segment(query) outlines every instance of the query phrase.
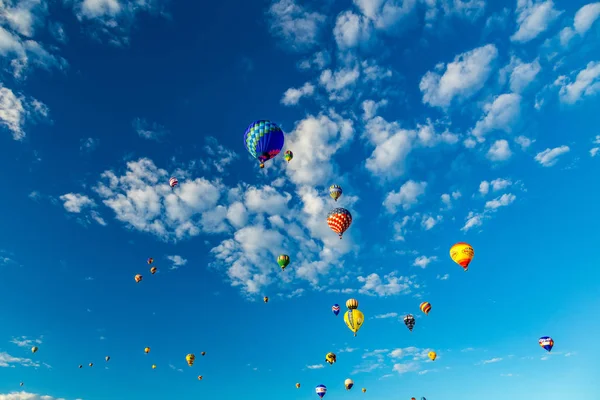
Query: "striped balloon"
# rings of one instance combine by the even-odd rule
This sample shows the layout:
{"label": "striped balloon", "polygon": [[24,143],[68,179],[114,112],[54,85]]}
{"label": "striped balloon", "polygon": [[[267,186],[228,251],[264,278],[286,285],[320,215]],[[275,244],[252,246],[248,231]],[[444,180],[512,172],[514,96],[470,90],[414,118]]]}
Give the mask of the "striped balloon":
{"label": "striped balloon", "polygon": [[338,233],[340,240],[343,234],[350,226],[352,222],[352,217],[351,213],[347,210],[343,208],[335,208],[329,212],[327,218],[327,222],[329,226],[334,232]]}
{"label": "striped balloon", "polygon": [[334,304],[332,307],[332,312],[336,315],[334,316],[338,316],[338,315],[340,311],[340,306],[338,304]]}
{"label": "striped balloon", "polygon": [[554,341],[551,337],[547,336],[546,336],[539,338],[539,345],[547,351],[550,353],[554,345]]}
{"label": "striped balloon", "polygon": [[341,187],[338,185],[334,185],[331,185],[329,190],[330,196],[331,197],[337,202],[338,198],[342,195],[343,191]]}
{"label": "striped balloon", "polygon": [[249,125],[244,134],[244,143],[247,150],[252,156],[260,162],[261,168],[264,167],[264,162],[273,158],[279,154],[284,145],[284,134],[280,127],[274,123],[267,120],[258,120]]}
{"label": "striped balloon", "polygon": [[350,298],[352,299],[348,299],[346,303],[346,307],[351,310],[353,309],[357,309],[359,304],[357,300]]}
{"label": "striped balloon", "polygon": [[315,390],[316,390],[317,395],[321,398],[326,394],[327,390],[326,386],[321,384],[319,385],[317,385]]}
{"label": "striped balloon", "polygon": [[431,310],[432,307],[430,303],[428,302],[422,302],[420,305],[420,310],[427,315],[428,315]]}
{"label": "striped balloon", "polygon": [[178,181],[177,178],[173,177],[172,176],[169,180],[169,184],[171,188],[173,188],[178,185]]}

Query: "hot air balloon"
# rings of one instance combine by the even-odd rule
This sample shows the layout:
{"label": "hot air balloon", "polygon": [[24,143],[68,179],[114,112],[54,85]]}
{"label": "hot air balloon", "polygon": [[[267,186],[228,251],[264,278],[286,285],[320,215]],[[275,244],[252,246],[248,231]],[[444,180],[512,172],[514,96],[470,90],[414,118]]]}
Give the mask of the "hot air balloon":
{"label": "hot air balloon", "polygon": [[329,194],[337,203],[338,198],[340,198],[343,192],[342,188],[338,185],[334,185],[336,184],[332,185],[331,185],[329,189]]}
{"label": "hot air balloon", "polygon": [[416,400],[416,398],[412,397],[411,400]]}
{"label": "hot air balloon", "polygon": [[269,299],[266,295],[263,299],[264,303],[268,303]]}
{"label": "hot air balloon", "polygon": [[437,356],[436,352],[432,351],[431,351],[428,353],[428,357],[433,361],[437,358]]}
{"label": "hot air balloon", "polygon": [[325,361],[331,365],[333,365],[337,360],[336,354],[330,352],[326,354]]}
{"label": "hot air balloon", "polygon": [[411,314],[407,314],[403,319],[405,324],[409,330],[410,331],[412,332],[413,329],[416,321],[415,320],[414,316]]}
{"label": "hot air balloon", "polygon": [[203,378],[202,374],[201,376],[200,374],[198,377],[198,380],[202,380]]}
{"label": "hot air balloon", "polygon": [[293,158],[293,152],[289,150],[286,150],[284,154],[284,159],[289,163]]}
{"label": "hot air balloon", "polygon": [[178,181],[177,178],[173,177],[172,176],[169,180],[169,184],[172,189],[176,187],[178,185]]}
{"label": "hot air balloon", "polygon": [[37,346],[33,346],[31,349],[31,350],[32,353],[36,353],[38,351],[38,347]]}
{"label": "hot air balloon", "polygon": [[80,370],[83,366],[81,365],[79,365]]}
{"label": "hot air balloon", "polygon": [[474,256],[474,251],[473,247],[469,244],[464,242],[459,242],[452,246],[450,250],[450,256],[453,261],[458,264],[463,268],[465,272],[468,270],[468,267]]}
{"label": "hot air balloon", "polygon": [[106,356],[105,359],[107,362],[110,360],[110,356]]}
{"label": "hot air balloon", "polygon": [[554,345],[554,341],[551,337],[547,336],[546,336],[539,338],[539,345],[544,349],[550,353]]}
{"label": "hot air balloon", "polygon": [[317,385],[315,390],[316,390],[317,395],[321,398],[323,398],[327,391],[327,390],[326,386],[321,384],[322,385]]}
{"label": "hot air balloon", "polygon": [[154,259],[150,257],[150,258],[147,259],[147,262],[149,265],[153,263],[154,261]]}
{"label": "hot air balloon", "polygon": [[89,367],[93,367],[93,363],[89,363]]}
{"label": "hot air balloon", "polygon": [[136,283],[137,283],[141,282],[143,278],[141,274],[136,274],[134,278]]}
{"label": "hot air balloon", "polygon": [[283,271],[288,266],[290,262],[290,258],[289,256],[285,254],[282,254],[278,256],[277,261],[278,264],[281,268]]}
{"label": "hot air balloon", "polygon": [[343,234],[350,226],[352,222],[352,216],[349,211],[343,208],[335,208],[329,212],[327,218],[327,222],[329,226],[334,232],[338,233],[340,240]]}
{"label": "hot air balloon", "polygon": [[430,303],[428,302],[422,302],[420,305],[420,310],[427,315],[428,315],[432,308]]}
{"label": "hot air balloon", "polygon": [[201,354],[201,356],[205,356],[206,352],[202,351]]}
{"label": "hot air balloon", "polygon": [[366,392],[366,388],[362,388],[362,392],[365,393]]}
{"label": "hot air balloon", "polygon": [[301,384],[300,383],[296,383],[295,386],[296,388],[300,388]]}
{"label": "hot air balloon", "polygon": [[24,384],[23,382],[20,382],[20,383],[21,388]]}
{"label": "hot air balloon", "polygon": [[283,147],[284,143],[284,134],[280,127],[273,123],[267,120],[258,120],[249,125],[244,134],[244,144],[249,154],[260,162],[260,167],[264,169],[264,163],[278,155]]}
{"label": "hot air balloon", "polygon": [[338,316],[338,315],[340,311],[340,306],[338,304],[334,304],[332,307],[332,312],[336,315],[334,316]]}
{"label": "hot air balloon", "polygon": [[357,309],[358,305],[358,301],[354,299],[349,299],[346,303],[348,310],[344,315],[344,321],[348,327],[354,334],[355,337],[358,331],[362,326],[364,322],[364,315],[361,311]]}
{"label": "hot air balloon", "polygon": [[155,274],[157,271],[157,267],[152,267],[150,270],[151,274]]}
{"label": "hot air balloon", "polygon": [[424,397],[422,397],[421,400],[428,400]]}
{"label": "hot air balloon", "polygon": [[144,351],[147,355],[150,351],[150,348],[148,347],[147,346],[144,350]]}
{"label": "hot air balloon", "polygon": [[156,369],[157,367],[154,363],[152,366],[152,369]]}
{"label": "hot air balloon", "polygon": [[344,385],[346,389],[346,390],[350,390],[353,386],[354,384],[353,380],[348,378],[344,381]]}
{"label": "hot air balloon", "polygon": [[195,355],[190,353],[186,355],[186,361],[190,367],[194,364],[195,359]]}

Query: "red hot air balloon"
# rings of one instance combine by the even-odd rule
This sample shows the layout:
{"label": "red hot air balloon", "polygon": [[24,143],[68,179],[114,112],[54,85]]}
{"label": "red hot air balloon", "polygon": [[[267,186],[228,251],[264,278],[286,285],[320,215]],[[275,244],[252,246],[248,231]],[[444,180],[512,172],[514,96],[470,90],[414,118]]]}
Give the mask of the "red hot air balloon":
{"label": "red hot air balloon", "polygon": [[329,226],[334,232],[338,233],[340,240],[343,234],[350,226],[352,222],[352,217],[351,213],[347,210],[343,208],[335,208],[329,212],[327,218],[327,222]]}

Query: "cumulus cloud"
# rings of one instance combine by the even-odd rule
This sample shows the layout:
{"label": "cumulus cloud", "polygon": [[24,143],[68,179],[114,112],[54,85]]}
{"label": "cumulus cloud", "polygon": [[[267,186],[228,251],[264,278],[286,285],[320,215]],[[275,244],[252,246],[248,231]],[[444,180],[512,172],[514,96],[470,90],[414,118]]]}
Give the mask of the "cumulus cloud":
{"label": "cumulus cloud", "polygon": [[430,71],[425,74],[421,80],[419,87],[423,95],[423,102],[430,105],[445,108],[449,106],[454,98],[461,99],[467,99],[472,96],[480,90],[488,79],[493,69],[493,64],[498,55],[498,50],[492,43],[455,56],[454,61],[445,65],[442,63],[436,66],[435,71]]}
{"label": "cumulus cloud", "polygon": [[509,145],[507,140],[503,139],[495,141],[491,146],[488,151],[486,157],[492,161],[504,161],[508,159],[512,156],[512,152]]}
{"label": "cumulus cloud", "polygon": [[543,1],[535,0],[517,0],[516,17],[518,27],[516,32],[511,36],[511,40],[515,42],[524,43],[531,41],[547,30],[550,26],[562,13],[554,8],[554,4],[552,0]]}
{"label": "cumulus cloud", "polygon": [[428,256],[419,256],[414,260],[413,265],[424,269],[432,262],[437,260],[437,256],[426,257]]}
{"label": "cumulus cloud", "polygon": [[525,136],[520,135],[514,139],[515,143],[516,143],[520,146],[522,150],[524,150],[530,147],[530,145],[536,140],[531,140],[531,139]]}
{"label": "cumulus cloud", "polygon": [[496,209],[502,207],[507,206],[511,204],[516,200],[516,196],[513,194],[508,193],[494,199],[486,202],[485,207],[487,209]]}
{"label": "cumulus cloud", "polygon": [[186,265],[188,261],[189,260],[185,259],[179,255],[171,255],[166,257],[168,258],[166,259],[170,260],[172,264],[170,268],[171,270],[177,269],[182,266]]}
{"label": "cumulus cloud", "polygon": [[484,109],[485,115],[478,121],[473,129],[472,134],[476,136],[480,141],[487,132],[495,130],[510,132],[520,113],[521,95],[514,93],[507,93],[498,96],[491,102],[484,105]]}
{"label": "cumulus cloud", "polygon": [[399,190],[388,193],[383,203],[389,213],[395,213],[400,206],[403,210],[407,210],[418,203],[419,197],[424,195],[427,184],[426,182],[417,182],[410,180],[401,186]]}
{"label": "cumulus cloud", "polygon": [[272,3],[267,13],[271,24],[270,29],[273,34],[283,39],[286,43],[286,47],[299,51],[302,51],[311,48],[317,44],[321,30],[326,19],[325,15],[313,11],[309,11],[300,5],[294,0],[279,0]]}
{"label": "cumulus cloud", "polygon": [[[0,124],[10,131],[14,140],[23,140],[26,135],[24,128],[25,123],[39,118],[47,118],[49,111],[48,107],[38,100],[15,94],[12,90],[0,84]],[[0,30],[0,47],[2,39]]]}
{"label": "cumulus cloud", "polygon": [[447,274],[441,275],[438,274],[436,277],[436,279],[441,280],[448,280],[449,278],[449,274],[445,273]]}
{"label": "cumulus cloud", "polygon": [[314,86],[310,82],[306,82],[302,87],[298,88],[290,88],[286,90],[281,100],[281,103],[288,106],[298,104],[299,100],[303,97],[313,96],[314,90]]}
{"label": "cumulus cloud", "polygon": [[396,276],[396,271],[389,274],[386,274],[382,279],[377,273],[373,273],[365,277],[361,276],[357,278],[359,282],[363,283],[363,286],[359,289],[359,293],[372,296],[379,296],[384,297],[392,295],[407,294],[411,292],[411,288],[414,287],[414,283],[407,277],[400,276]]}
{"label": "cumulus cloud", "polygon": [[554,166],[558,161],[559,157],[569,152],[570,148],[565,145],[558,147],[552,149],[548,148],[541,152],[537,153],[534,159],[543,166],[548,167]]}
{"label": "cumulus cloud", "polygon": [[[52,396],[48,395],[41,395],[23,391],[19,392],[13,392],[5,394],[0,394],[0,400],[67,400],[62,398],[56,398]],[[80,398],[76,400],[81,400]]]}
{"label": "cumulus cloud", "polygon": [[28,358],[15,357],[6,352],[0,352],[0,367],[12,367],[16,365],[20,365],[26,367],[39,367],[40,365],[39,363],[32,360]]}
{"label": "cumulus cloud", "polygon": [[572,27],[566,27],[560,32],[559,36],[561,44],[565,46],[577,35],[583,37],[589,30],[595,22],[600,16],[600,2],[597,2],[584,5],[576,12]]}
{"label": "cumulus cloud", "polygon": [[584,98],[597,94],[600,90],[600,61],[596,62],[589,62],[586,67],[578,73],[574,82],[565,76],[562,76],[557,79],[556,84],[560,87],[559,92],[559,96],[562,103],[573,104]]}
{"label": "cumulus cloud", "polygon": [[105,221],[95,209],[97,205],[92,199],[85,195],[74,193],[68,193],[58,197],[63,202],[63,206],[67,212],[77,214],[79,214],[81,218],[78,219],[79,222],[86,223],[91,219],[103,226],[107,225]]}

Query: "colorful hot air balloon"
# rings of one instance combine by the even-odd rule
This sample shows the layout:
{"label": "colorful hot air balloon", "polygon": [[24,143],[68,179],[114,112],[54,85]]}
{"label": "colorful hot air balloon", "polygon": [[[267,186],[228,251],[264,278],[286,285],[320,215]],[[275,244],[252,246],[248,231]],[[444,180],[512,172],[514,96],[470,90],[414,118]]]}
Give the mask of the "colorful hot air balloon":
{"label": "colorful hot air balloon", "polygon": [[554,341],[551,337],[547,336],[546,336],[539,338],[539,345],[547,351],[550,353],[554,345]]}
{"label": "colorful hot air balloon", "polygon": [[147,346],[144,350],[144,351],[147,355],[150,351],[150,348],[148,347]]}
{"label": "colorful hot air balloon", "polygon": [[301,384],[300,383],[296,383],[295,386],[296,388],[300,388]]}
{"label": "colorful hot air balloon", "polygon": [[365,393],[367,391],[366,388],[362,388],[362,392]]}
{"label": "colorful hot air balloon", "polygon": [[152,267],[150,270],[151,274],[155,274],[157,271],[157,267]]}
{"label": "colorful hot air balloon", "polygon": [[269,299],[266,295],[263,299],[264,303],[268,303]]}
{"label": "colorful hot air balloon", "polygon": [[354,334],[355,337],[358,331],[362,326],[364,322],[364,315],[361,311],[357,309],[358,305],[358,301],[355,299],[348,299],[345,306],[349,309],[344,313],[344,321],[348,327]]}
{"label": "colorful hot air balloon", "polygon": [[169,184],[172,189],[176,187],[178,185],[178,181],[177,178],[173,177],[172,176],[169,180]]}
{"label": "colorful hot air balloon", "polygon": [[463,268],[465,272],[468,270],[468,267],[474,256],[474,251],[473,247],[469,244],[464,242],[459,242],[452,246],[450,250],[450,256],[453,261],[458,264]]}
{"label": "colorful hot air balloon", "polygon": [[437,356],[436,352],[432,351],[431,351],[428,353],[428,357],[433,361],[437,358]]}
{"label": "colorful hot air balloon", "polygon": [[31,350],[32,353],[36,353],[38,351],[38,347],[37,346],[33,346],[31,349]]}
{"label": "colorful hot air balloon", "polygon": [[410,331],[412,332],[413,329],[416,321],[415,320],[414,316],[411,314],[407,314],[403,319],[405,324],[409,330]]}
{"label": "colorful hot air balloon", "polygon": [[264,163],[278,155],[283,147],[284,143],[284,134],[280,127],[273,123],[267,120],[258,120],[249,125],[244,134],[244,143],[247,150],[252,156],[260,162],[260,167],[264,169]]}
{"label": "colorful hot air balloon", "polygon": [[194,364],[195,359],[195,355],[190,353],[186,355],[186,361],[190,367]]}
{"label": "colorful hot air balloon", "polygon": [[293,152],[289,150],[286,150],[284,154],[284,159],[289,163],[293,158]]}
{"label": "colorful hot air balloon", "polygon": [[420,305],[420,310],[427,315],[428,315],[432,308],[430,303],[428,302],[422,302]]}
{"label": "colorful hot air balloon", "polygon": [[357,300],[352,298],[346,301],[346,307],[351,310],[356,309],[358,308],[358,304],[359,304]]}
{"label": "colorful hot air balloon", "polygon": [[153,258],[149,258],[148,257],[147,262],[149,265],[153,263],[154,261],[154,259]]}
{"label": "colorful hot air balloon", "polygon": [[327,391],[327,390],[326,386],[321,384],[322,385],[317,385],[315,391],[316,389],[316,394],[321,398],[323,398]]}
{"label": "colorful hot air balloon", "polygon": [[198,377],[198,380],[202,380],[203,378],[202,374],[201,376],[200,374]]}
{"label": "colorful hot air balloon", "polygon": [[346,390],[350,390],[353,386],[354,384],[353,380],[348,378],[344,381],[344,385],[346,389]]}
{"label": "colorful hot air balloon", "polygon": [[283,271],[288,266],[290,262],[290,258],[289,256],[285,254],[282,254],[278,256],[277,261],[278,264],[281,268]]}
{"label": "colorful hot air balloon", "polygon": [[106,356],[105,359],[107,362],[110,360],[110,356]]}
{"label": "colorful hot air balloon", "polygon": [[138,282],[142,281],[143,278],[141,274],[136,274],[134,278],[136,283],[140,283]]}
{"label": "colorful hot air balloon", "polygon": [[337,360],[336,354],[330,352],[326,354],[325,361],[331,365],[333,365]]}
{"label": "colorful hot air balloon", "polygon": [[331,185],[329,189],[329,194],[337,203],[338,198],[343,194],[343,192],[342,188],[338,185],[334,185],[336,184],[332,185]]}
{"label": "colorful hot air balloon", "polygon": [[352,222],[352,217],[351,213],[347,210],[343,208],[335,208],[329,212],[327,218],[327,222],[329,226],[334,232],[338,233],[340,240],[343,234],[350,226]]}
{"label": "colorful hot air balloon", "polygon": [[332,312],[336,315],[334,316],[338,316],[338,315],[340,311],[340,306],[338,304],[334,304],[332,307]]}

